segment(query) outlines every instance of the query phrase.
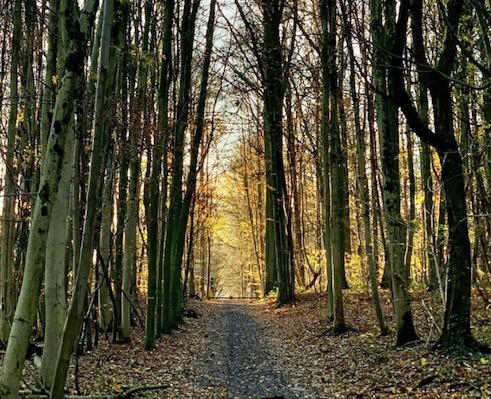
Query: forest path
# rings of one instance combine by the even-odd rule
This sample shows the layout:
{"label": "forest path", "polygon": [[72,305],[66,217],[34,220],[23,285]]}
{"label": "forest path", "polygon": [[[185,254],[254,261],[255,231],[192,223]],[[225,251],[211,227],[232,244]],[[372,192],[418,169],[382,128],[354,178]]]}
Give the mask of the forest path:
{"label": "forest path", "polygon": [[216,343],[210,346],[216,353],[211,356],[215,361],[208,363],[209,371],[207,378],[211,378],[217,383],[221,376],[226,379],[226,398],[283,398],[288,399],[313,397],[308,394],[307,390],[297,386],[290,386],[286,372],[281,368],[278,357],[282,355],[282,348],[269,341],[264,333],[265,327],[257,320],[254,314],[260,306],[243,301],[229,301],[223,302],[215,301],[213,305],[218,308],[217,317],[212,321],[214,337],[208,337]]}

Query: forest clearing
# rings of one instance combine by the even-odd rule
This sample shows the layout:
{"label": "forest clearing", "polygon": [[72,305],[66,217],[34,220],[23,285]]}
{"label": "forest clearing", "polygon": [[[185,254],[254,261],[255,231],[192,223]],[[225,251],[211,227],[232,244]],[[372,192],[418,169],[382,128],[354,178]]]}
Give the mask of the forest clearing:
{"label": "forest clearing", "polygon": [[491,0],[0,0],[0,399],[130,398],[139,396],[212,398],[445,397],[489,397],[491,368]]}

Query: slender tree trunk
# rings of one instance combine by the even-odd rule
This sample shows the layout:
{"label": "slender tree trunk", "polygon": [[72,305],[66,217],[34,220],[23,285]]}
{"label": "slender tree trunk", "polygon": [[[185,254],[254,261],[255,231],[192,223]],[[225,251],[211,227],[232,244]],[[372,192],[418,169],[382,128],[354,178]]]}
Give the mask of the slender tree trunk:
{"label": "slender tree trunk", "polygon": [[[401,217],[400,202],[399,147],[399,133],[398,108],[393,99],[398,95],[393,82],[388,79],[387,72],[385,65],[387,58],[384,50],[394,39],[394,32],[395,2],[390,0],[382,10],[382,3],[378,0],[370,0],[372,22],[371,23],[373,39],[375,44],[374,55],[374,82],[376,89],[377,120],[379,129],[383,176],[383,183],[384,221],[388,246],[388,260],[390,267],[393,301],[396,318],[397,346],[416,340],[417,336],[413,321],[408,292],[408,284],[407,275],[404,265],[405,233],[404,222]],[[385,19],[385,25],[381,25],[383,15]]]}
{"label": "slender tree trunk", "polygon": [[296,269],[299,283],[302,287],[306,287],[305,263],[302,249],[303,247],[303,235],[301,229],[301,221],[299,191],[299,183],[297,175],[297,151],[293,113],[292,104],[292,98],[291,89],[287,90],[286,103],[287,135],[288,143],[287,147],[288,153],[288,162],[291,181],[291,185],[293,212],[293,227],[295,240],[294,241],[295,263],[297,265]]}
{"label": "slender tree trunk", "polygon": [[[32,326],[34,323],[37,301],[44,269],[44,259],[46,243],[52,208],[57,193],[55,189],[58,185],[61,176],[66,138],[73,112],[73,100],[78,83],[83,75],[83,63],[88,35],[95,12],[95,1],[89,0],[85,4],[84,12],[79,14],[78,4],[62,0],[60,6],[61,28],[66,32],[65,39],[68,50],[63,77],[56,101],[50,133],[47,146],[47,151],[43,160],[39,191],[34,209],[28,243],[27,255],[24,270],[24,277],[0,377],[0,395],[6,399],[16,399]],[[72,27],[67,31],[66,26]]]}
{"label": "slender tree trunk", "polygon": [[99,246],[100,255],[104,263],[98,262],[97,280],[100,287],[98,291],[98,324],[101,330],[107,333],[113,321],[113,310],[109,293],[110,288],[108,285],[105,277],[108,272],[112,257],[112,239],[111,228],[113,216],[112,207],[113,203],[114,177],[115,160],[114,157],[114,146],[112,142],[109,149],[108,166],[104,182],[101,213],[101,220]]}
{"label": "slender tree trunk", "polygon": [[177,110],[176,123],[174,131],[174,154],[172,167],[173,171],[169,212],[169,217],[167,228],[164,261],[164,310],[165,314],[163,328],[164,332],[169,332],[180,316],[182,300],[181,295],[181,266],[183,250],[182,245],[182,225],[186,224],[187,220],[180,219],[182,215],[183,199],[184,140],[187,126],[190,105],[191,69],[196,17],[200,0],[186,0],[184,6],[182,28],[181,61],[181,72]]}
{"label": "slender tree trunk", "polygon": [[367,158],[366,143],[366,134],[362,128],[360,114],[361,105],[356,87],[356,81],[355,58],[353,47],[351,44],[352,38],[351,31],[352,27],[349,15],[352,15],[352,7],[347,14],[346,6],[342,3],[343,14],[346,30],[350,70],[350,85],[356,135],[357,170],[358,182],[359,199],[361,203],[361,213],[363,221],[363,227],[364,237],[363,242],[367,260],[370,284],[373,298],[374,307],[381,334],[383,336],[389,333],[382,308],[378,290],[377,270],[378,268],[374,242],[376,235],[372,235],[373,228],[370,216],[370,198],[369,194],[366,159]]}
{"label": "slender tree trunk", "polygon": [[407,145],[407,161],[409,185],[409,189],[407,194],[409,197],[408,222],[408,227],[406,233],[406,245],[404,257],[404,263],[407,275],[408,287],[410,286],[411,264],[414,243],[416,208],[415,200],[416,192],[416,185],[414,169],[414,163],[413,159],[414,155],[414,146],[410,130],[406,131]]}
{"label": "slender tree trunk", "polygon": [[14,168],[15,147],[17,128],[17,120],[19,101],[18,83],[20,46],[22,17],[21,12],[21,0],[15,0],[14,5],[12,42],[10,69],[10,106],[7,131],[7,146],[5,156],[5,181],[2,214],[1,248],[0,259],[0,341],[6,346],[12,322],[15,305],[14,282],[14,273],[12,260],[14,255],[12,244],[15,225],[13,220],[16,216],[14,215],[16,170]]}
{"label": "slender tree trunk", "polygon": [[[169,107],[169,93],[172,77],[172,33],[174,9],[174,0],[167,0],[165,7],[163,34],[163,53],[158,102],[159,100],[159,113],[158,118],[161,141],[157,145],[161,147],[159,151],[155,151],[154,160],[164,158],[160,165],[156,165],[156,169],[162,169],[163,167],[163,176],[162,187],[160,193],[160,227],[158,236],[159,242],[157,265],[157,283],[156,288],[157,292],[156,311],[156,335],[159,336],[163,328],[163,294],[163,281],[164,277],[163,268],[164,248],[167,199],[168,172],[167,161],[167,151],[169,136],[169,123],[168,119]],[[158,191],[158,179],[162,171],[159,170],[159,176],[152,176],[152,184],[156,184],[156,187],[152,185],[154,192]],[[151,247],[149,239],[149,252]]]}

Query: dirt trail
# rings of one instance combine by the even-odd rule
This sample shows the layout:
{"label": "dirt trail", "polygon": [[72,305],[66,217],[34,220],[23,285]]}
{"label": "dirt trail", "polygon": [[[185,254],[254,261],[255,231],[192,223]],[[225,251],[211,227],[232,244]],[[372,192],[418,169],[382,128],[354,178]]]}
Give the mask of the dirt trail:
{"label": "dirt trail", "polygon": [[281,398],[290,399],[319,397],[310,394],[306,388],[290,385],[287,373],[282,368],[277,358],[282,355],[282,348],[268,341],[264,333],[265,327],[260,324],[254,316],[257,306],[243,301],[231,301],[221,302],[217,301],[212,304],[218,308],[217,316],[209,321],[209,344],[202,357],[197,359],[198,363],[204,361],[203,365],[197,366],[204,371],[202,384],[214,386],[224,386],[223,398]]}

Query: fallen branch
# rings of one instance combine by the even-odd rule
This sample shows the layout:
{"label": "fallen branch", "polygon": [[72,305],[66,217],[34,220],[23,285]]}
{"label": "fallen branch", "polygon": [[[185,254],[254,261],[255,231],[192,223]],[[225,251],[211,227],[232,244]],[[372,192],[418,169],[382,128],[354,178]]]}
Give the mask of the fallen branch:
{"label": "fallen branch", "polygon": [[420,388],[432,383],[433,382],[440,376],[436,374],[434,374],[423,377],[416,386],[416,388]]}
{"label": "fallen branch", "polygon": [[421,301],[424,308],[430,320],[435,327],[439,334],[441,335],[442,331],[440,327],[436,321],[433,315],[431,309],[431,305],[429,309],[424,300],[423,298]]}
{"label": "fallen branch", "polygon": [[152,391],[165,389],[170,387],[170,385],[145,385],[141,386],[130,388],[126,390],[114,398],[118,399],[122,399],[131,398],[131,396],[135,393],[143,391],[147,391],[152,390]]}
{"label": "fallen branch", "polygon": [[[132,398],[134,394],[138,392],[162,390],[170,387],[170,385],[144,385],[140,386],[129,388],[118,394],[84,395],[69,395],[65,396],[65,399],[127,399]],[[38,393],[34,391],[30,390],[19,391],[19,397],[26,399],[49,399],[49,393]]]}

